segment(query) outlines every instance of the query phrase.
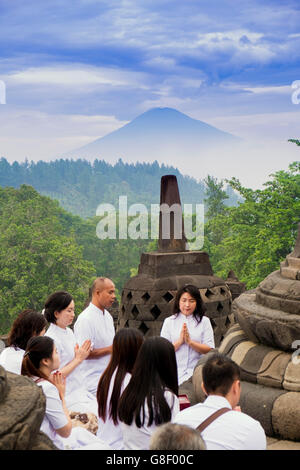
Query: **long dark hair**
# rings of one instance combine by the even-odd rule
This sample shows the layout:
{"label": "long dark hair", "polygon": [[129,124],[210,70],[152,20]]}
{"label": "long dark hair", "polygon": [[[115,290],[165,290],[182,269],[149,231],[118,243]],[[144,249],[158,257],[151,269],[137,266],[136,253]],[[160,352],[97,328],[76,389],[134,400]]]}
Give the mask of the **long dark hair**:
{"label": "long dark hair", "polygon": [[150,426],[154,422],[157,426],[171,420],[171,410],[164,396],[165,391],[169,390],[178,396],[178,383],[177,366],[175,352],[173,344],[163,337],[154,337],[146,338],[139,351],[129,384],[124,391],[121,397],[119,407],[119,420],[129,425],[134,421],[139,429],[145,422],[145,402],[149,410],[149,419],[147,425]]}
{"label": "long dark hair", "polygon": [[100,378],[97,390],[98,414],[105,422],[106,418],[106,410],[109,388],[112,376],[115,370],[117,370],[109,406],[109,417],[113,419],[114,424],[118,424],[118,404],[120,396],[121,388],[126,373],[131,373],[139,350],[144,340],[144,337],[138,329],[132,328],[121,328],[116,334],[113,341],[111,359],[106,369]]}
{"label": "long dark hair", "polygon": [[64,291],[57,291],[50,295],[47,299],[45,303],[45,310],[44,314],[46,318],[46,320],[50,323],[54,323],[55,325],[56,321],[55,312],[60,312],[68,307],[68,305],[72,302],[73,298],[68,292]]}
{"label": "long dark hair", "polygon": [[206,309],[206,308],[200,294],[199,288],[195,286],[190,284],[191,285],[186,285],[180,288],[177,292],[174,303],[173,308],[173,313],[177,315],[179,314],[180,310],[179,302],[181,297],[184,293],[189,293],[192,298],[196,301],[196,307],[192,315],[198,323],[200,323],[205,313]]}
{"label": "long dark hair", "polygon": [[8,345],[11,346],[18,347],[21,349],[25,350],[27,345],[28,340],[33,336],[40,334],[43,329],[47,327],[47,322],[42,314],[32,309],[26,309],[21,312],[15,320],[10,331],[8,338]]}
{"label": "long dark hair", "polygon": [[21,375],[29,376],[30,377],[35,376],[50,381],[48,377],[40,370],[40,364],[43,359],[51,359],[53,354],[54,348],[54,342],[52,338],[47,336],[38,336],[36,337],[32,337],[28,342],[25,353],[23,358],[21,370]]}

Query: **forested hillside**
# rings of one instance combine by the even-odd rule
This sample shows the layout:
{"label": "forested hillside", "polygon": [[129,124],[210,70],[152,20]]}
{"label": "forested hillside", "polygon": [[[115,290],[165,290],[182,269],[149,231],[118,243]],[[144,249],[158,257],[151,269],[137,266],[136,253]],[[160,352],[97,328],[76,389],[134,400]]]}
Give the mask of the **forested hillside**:
{"label": "forested hillside", "polygon": [[[120,159],[114,166],[102,160],[95,160],[93,164],[85,160],[57,160],[50,162],[40,161],[36,163],[26,161],[22,163],[15,162],[11,164],[4,158],[0,158],[0,186],[4,187],[11,186],[18,189],[21,184],[31,185],[40,193],[48,196],[59,201],[62,207],[74,214],[87,218],[95,215],[98,205],[105,202],[118,206],[119,196],[127,195],[129,205],[136,203],[144,204],[149,208],[151,204],[159,204],[160,196],[160,177],[166,174],[173,174],[177,177],[182,203],[197,204],[203,203],[205,192],[205,183],[181,174],[178,169],[156,163],[143,163],[129,164],[125,163]],[[238,196],[229,185],[226,190],[229,197],[226,202],[229,207],[237,204]]]}
{"label": "forested hillside", "polygon": [[[32,186],[23,185],[18,189],[10,187],[0,189],[0,333],[6,333],[16,315],[24,308],[42,309],[46,297],[52,292],[59,289],[67,290],[75,297],[76,313],[80,313],[88,295],[88,290],[95,276],[103,275],[112,278],[120,294],[125,282],[137,270],[141,252],[156,249],[156,241],[139,239],[99,239],[96,234],[99,217],[84,219],[68,212],[59,206],[58,202],[39,194]],[[208,252],[214,273],[218,276],[226,278],[229,270],[233,269],[241,281],[245,282],[248,289],[254,288],[270,273],[279,268],[279,264],[293,249],[300,220],[300,162],[295,162],[285,171],[280,171],[271,176],[264,189],[256,190],[242,187],[238,180],[232,179],[229,184],[243,197],[243,202],[236,207],[225,206],[226,198],[222,183],[211,177],[207,177],[205,196],[207,212],[203,250]]]}
{"label": "forested hillside", "polygon": [[57,202],[41,195],[30,186],[22,185],[20,189],[8,188],[0,188],[0,333],[6,333],[14,317],[24,308],[42,309],[47,296],[55,290],[68,290],[75,298],[76,310],[79,314],[88,296],[88,290],[96,275],[112,277],[119,291],[130,276],[132,267],[138,267],[140,252],[147,250],[148,240],[100,240],[96,235],[96,228],[99,218],[97,217],[85,220],[71,214],[60,208]]}

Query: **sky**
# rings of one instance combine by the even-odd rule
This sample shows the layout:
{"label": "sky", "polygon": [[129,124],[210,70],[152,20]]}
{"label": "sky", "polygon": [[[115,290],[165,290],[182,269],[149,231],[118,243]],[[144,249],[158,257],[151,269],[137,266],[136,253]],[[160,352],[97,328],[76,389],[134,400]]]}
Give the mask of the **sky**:
{"label": "sky", "polygon": [[212,158],[200,164],[193,159],[172,159],[172,155],[166,156],[166,163],[172,163],[184,173],[199,178],[212,174],[219,178],[235,176],[245,185],[252,187],[261,186],[271,172],[287,168],[288,164],[299,159],[300,149],[286,140],[290,138],[300,138],[300,5],[298,0],[248,0],[237,2],[233,0],[53,0],[46,2],[34,0],[0,0],[0,155],[11,161],[52,160],[64,153],[84,145],[121,127],[152,107],[170,107],[242,138],[247,142],[247,164],[241,164],[240,155],[235,154]]}

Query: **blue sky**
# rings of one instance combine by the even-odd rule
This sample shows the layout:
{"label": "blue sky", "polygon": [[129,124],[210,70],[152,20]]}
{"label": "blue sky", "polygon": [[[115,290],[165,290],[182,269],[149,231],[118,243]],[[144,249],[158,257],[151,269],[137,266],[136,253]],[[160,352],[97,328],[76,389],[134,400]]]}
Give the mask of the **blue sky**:
{"label": "blue sky", "polygon": [[[6,105],[0,105],[0,153],[10,160],[50,159],[59,154],[85,144],[118,128],[148,109],[158,106],[172,107],[193,117],[240,136],[259,146],[259,141],[282,149],[283,161],[280,155],[273,159],[273,166],[267,163],[263,176],[297,159],[297,148],[285,142],[289,138],[300,138],[300,105],[292,103],[292,83],[300,79],[300,5],[298,1],[252,1],[150,0],[53,0],[46,2],[31,0],[0,0],[0,79],[6,86]],[[186,171],[193,171],[192,161]],[[220,170],[218,176],[228,176]]]}

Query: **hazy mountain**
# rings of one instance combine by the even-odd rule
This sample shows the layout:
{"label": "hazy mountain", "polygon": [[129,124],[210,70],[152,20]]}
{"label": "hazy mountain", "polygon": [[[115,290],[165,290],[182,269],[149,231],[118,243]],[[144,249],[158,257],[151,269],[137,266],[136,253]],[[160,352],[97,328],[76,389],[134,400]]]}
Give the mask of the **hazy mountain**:
{"label": "hazy mountain", "polygon": [[222,131],[204,122],[192,118],[172,108],[153,108],[139,116],[119,129],[108,134],[82,147],[62,155],[63,157],[95,159],[99,158],[111,161],[117,161],[120,157],[126,161],[153,161],[157,159],[162,162],[165,155],[175,154],[183,156],[191,152],[194,154],[198,151],[209,148],[230,145],[240,142],[242,140],[230,134]]}

